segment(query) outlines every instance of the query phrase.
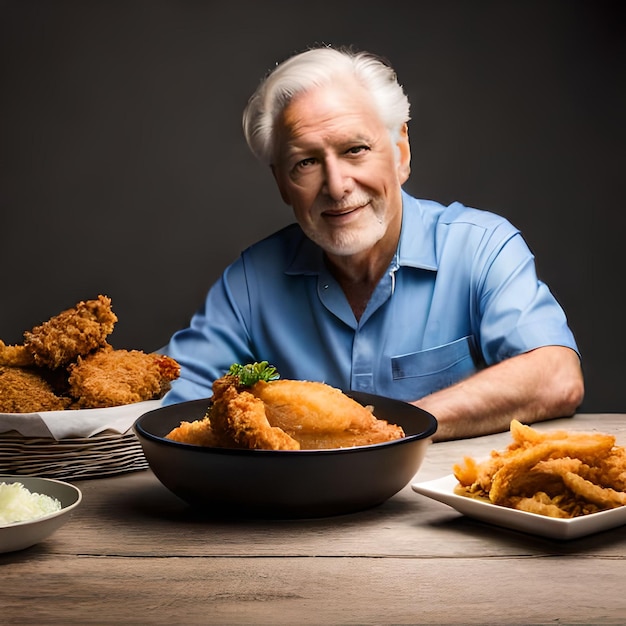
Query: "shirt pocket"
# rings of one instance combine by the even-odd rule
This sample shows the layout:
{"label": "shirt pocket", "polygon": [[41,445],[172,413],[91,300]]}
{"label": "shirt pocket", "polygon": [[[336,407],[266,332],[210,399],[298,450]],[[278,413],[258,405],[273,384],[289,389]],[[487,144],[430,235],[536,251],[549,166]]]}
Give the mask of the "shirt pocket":
{"label": "shirt pocket", "polygon": [[467,377],[480,369],[474,339],[471,335],[440,346],[417,352],[391,357],[392,374],[394,385],[407,386],[411,389],[411,396],[423,396],[451,385]]}

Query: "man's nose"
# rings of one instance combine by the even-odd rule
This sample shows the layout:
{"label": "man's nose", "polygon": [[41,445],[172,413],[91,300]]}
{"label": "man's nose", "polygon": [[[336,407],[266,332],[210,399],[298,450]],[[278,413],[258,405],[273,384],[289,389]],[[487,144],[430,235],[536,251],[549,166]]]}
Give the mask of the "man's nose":
{"label": "man's nose", "polygon": [[352,191],[354,183],[347,166],[336,159],[328,159],[325,164],[324,171],[324,192],[332,198],[337,201],[341,199]]}

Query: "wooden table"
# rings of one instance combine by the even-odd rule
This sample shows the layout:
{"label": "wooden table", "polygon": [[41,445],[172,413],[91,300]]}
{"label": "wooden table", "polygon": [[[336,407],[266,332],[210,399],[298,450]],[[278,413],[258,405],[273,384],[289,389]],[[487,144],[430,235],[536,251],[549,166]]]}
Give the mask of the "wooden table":
{"label": "wooden table", "polygon": [[[221,521],[200,516],[167,491],[148,470],[77,482],[85,498],[68,523],[43,543],[21,552],[0,555],[0,621],[1,625],[181,624],[626,624],[626,526],[569,542],[550,540],[492,526],[461,516],[454,509],[413,492],[409,486],[381,506],[359,513],[332,518],[297,521]],[[431,445],[415,480],[428,480],[451,473],[451,466],[467,454],[480,458],[510,443],[509,433]],[[588,415],[536,425],[539,430],[562,428],[616,433],[619,443],[626,446],[626,414]]]}

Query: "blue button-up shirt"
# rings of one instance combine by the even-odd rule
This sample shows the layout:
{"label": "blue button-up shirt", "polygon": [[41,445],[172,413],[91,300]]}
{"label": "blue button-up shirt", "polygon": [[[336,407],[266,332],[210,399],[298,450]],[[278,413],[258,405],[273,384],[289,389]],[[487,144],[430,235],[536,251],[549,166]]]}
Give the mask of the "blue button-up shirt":
{"label": "blue button-up shirt", "polygon": [[181,375],[164,398],[165,405],[212,395],[211,383],[227,371],[232,363],[267,361],[276,367],[282,378],[323,381],[344,390],[359,390],[410,402],[450,385],[490,364],[541,346],[558,345],[578,350],[562,309],[545,284],[537,279],[533,256],[518,230],[502,217],[455,203],[449,206],[416,199],[403,192],[402,228],[397,253],[377,286],[360,320],[356,319],[341,288],[324,263],[322,250],[305,236],[295,223],[246,249],[209,291],[203,307],[193,317],[189,327],[176,333],[164,351],[181,364]]}

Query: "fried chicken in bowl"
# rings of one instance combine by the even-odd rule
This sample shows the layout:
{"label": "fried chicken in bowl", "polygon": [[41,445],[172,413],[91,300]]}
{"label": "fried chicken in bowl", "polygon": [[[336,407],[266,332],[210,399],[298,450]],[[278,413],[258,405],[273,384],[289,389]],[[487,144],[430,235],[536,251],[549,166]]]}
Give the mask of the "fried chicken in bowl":
{"label": "fried chicken in bowl", "polygon": [[[328,516],[349,513],[379,505],[404,488],[419,470],[431,437],[437,429],[436,419],[430,414],[408,403],[359,392],[345,392],[346,396],[364,407],[371,408],[376,418],[402,430],[402,436],[376,443],[352,445],[353,441],[346,447],[303,449],[288,445],[282,449],[253,449],[249,447],[225,447],[220,444],[221,431],[213,433],[203,425],[213,406],[213,399],[202,399],[159,408],[143,415],[136,422],[134,428],[150,467],[164,486],[191,505],[217,515],[238,515],[265,518],[299,518]],[[194,444],[177,441],[167,436],[184,423],[198,438]],[[258,419],[258,405],[255,401],[252,419]]]}

